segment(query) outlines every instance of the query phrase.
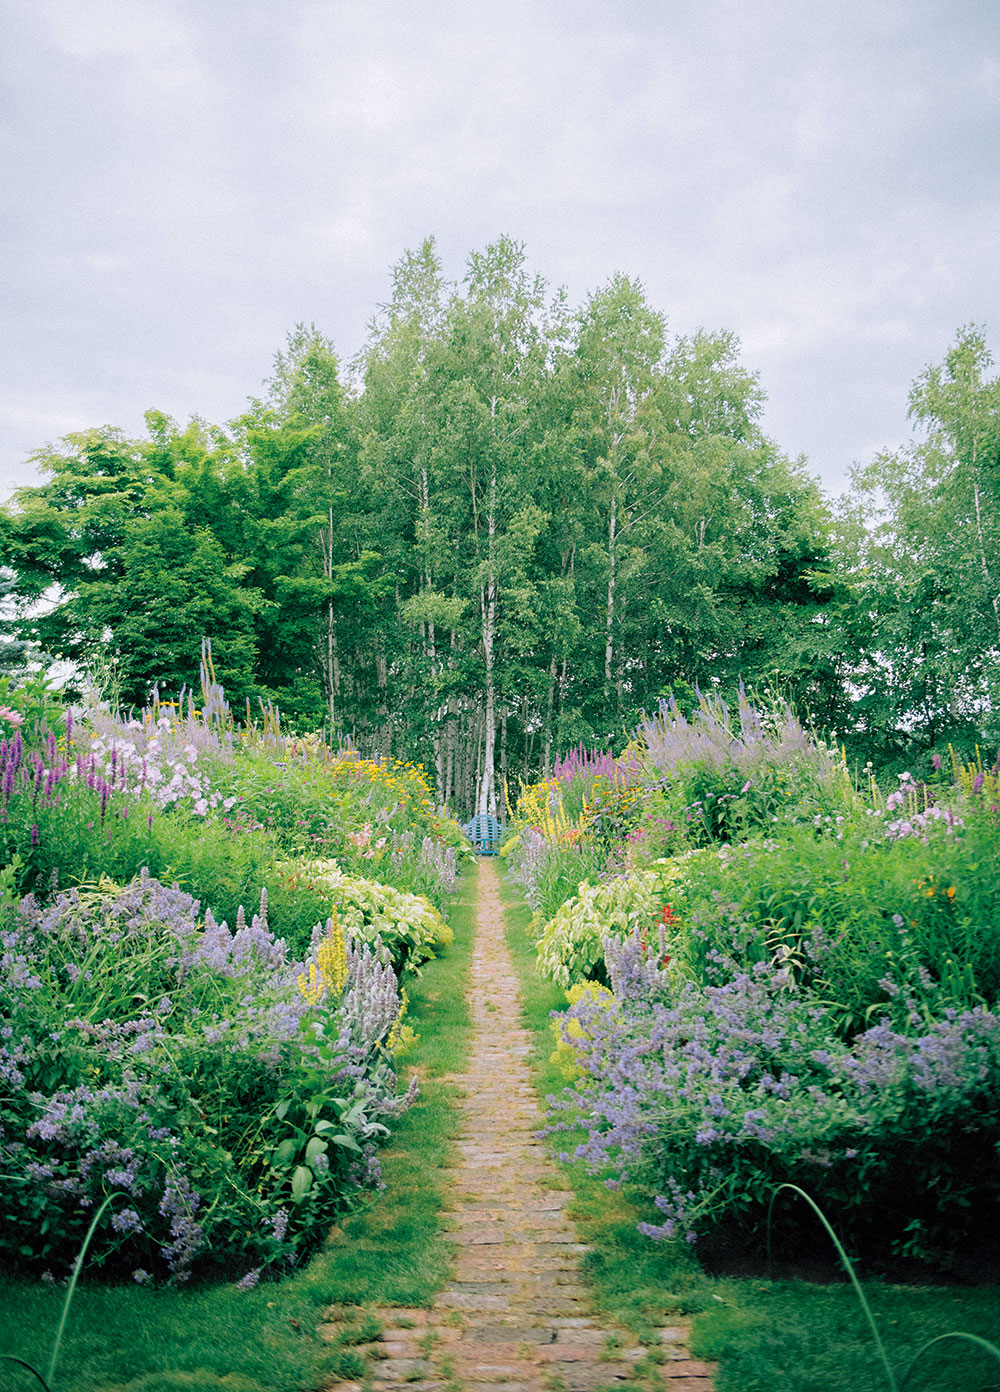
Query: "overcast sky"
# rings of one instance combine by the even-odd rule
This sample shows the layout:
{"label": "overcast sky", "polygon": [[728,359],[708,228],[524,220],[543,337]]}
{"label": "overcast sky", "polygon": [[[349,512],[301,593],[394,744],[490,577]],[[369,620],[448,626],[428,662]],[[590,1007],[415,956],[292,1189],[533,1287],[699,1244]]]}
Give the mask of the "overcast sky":
{"label": "overcast sky", "polygon": [[27,454],[68,431],[111,422],[138,435],[147,408],[224,423],[260,388],[295,322],[315,322],[347,359],[359,349],[375,305],[388,297],[390,266],[430,233],[455,278],[469,253],[505,233],[525,243],[531,266],[577,301],[619,270],[638,277],[675,334],[702,328],[735,330],[769,397],[765,426],[786,453],[802,454],[830,492],[842,488],[850,465],[909,438],[905,398],[914,375],[945,353],[959,324],[978,321],[1000,345],[1000,0],[316,0],[0,0],[0,232],[4,248],[0,353],[0,499],[15,485],[36,481]]}

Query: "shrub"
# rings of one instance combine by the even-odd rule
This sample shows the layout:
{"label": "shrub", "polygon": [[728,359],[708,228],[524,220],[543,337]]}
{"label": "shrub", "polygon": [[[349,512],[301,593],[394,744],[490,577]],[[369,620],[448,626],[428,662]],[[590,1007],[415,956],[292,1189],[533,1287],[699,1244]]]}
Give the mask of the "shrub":
{"label": "shrub", "polygon": [[606,983],[605,943],[610,937],[622,939],[637,930],[643,936],[653,929],[659,915],[661,925],[672,927],[672,910],[662,901],[671,884],[678,881],[678,873],[674,866],[665,865],[602,881],[595,885],[585,882],[579,886],[577,894],[562,905],[541,931],[537,946],[538,964],[541,974],[565,988],[587,979]]}
{"label": "shrub", "polygon": [[110,1192],[122,1195],[109,1224],[95,1235],[90,1261],[111,1274],[186,1280],[192,1272],[255,1273],[266,1265],[287,1266],[316,1244],[359,1184],[378,1182],[374,1144],[405,1099],[397,1098],[390,1053],[400,1028],[402,1004],[387,951],[345,940],[335,920],[315,930],[309,967],[287,963],[284,944],[267,928],[265,900],[249,925],[240,912],[234,931],[204,915],[190,896],[145,876],[121,888],[109,884],[61,893],[47,906],[10,897],[14,875],[8,866],[1,905],[0,1074],[6,1095],[0,1153],[4,1174],[0,1247],[8,1260],[42,1271],[70,1264],[96,1205]]}
{"label": "shrub", "polygon": [[571,844],[552,843],[532,826],[525,826],[515,840],[507,840],[500,853],[508,863],[510,879],[521,887],[528,902],[540,917],[549,918],[567,898],[576,893],[580,884],[587,879],[595,879],[607,868],[608,856],[606,850],[579,839]]}
{"label": "shrub", "polygon": [[690,960],[701,981],[721,985],[733,973],[766,961],[789,967],[803,986],[830,1005],[847,1037],[886,1007],[886,983],[902,998],[915,998],[928,1019],[950,1005],[961,1010],[1000,997],[1000,863],[996,813],[966,810],[964,829],[957,835],[945,818],[928,824],[922,837],[897,837],[887,819],[874,813],[840,832],[841,840],[806,828],[789,828],[780,840],[755,841],[689,857],[674,901],[685,927]]}
{"label": "shrub", "polygon": [[689,721],[673,699],[661,703],[658,714],[641,722],[636,752],[644,770],[644,782],[650,790],[658,786],[664,794],[664,813],[694,845],[737,841],[762,828],[813,821],[817,817],[844,815],[854,802],[848,771],[832,750],[809,734],[786,704],[768,711],[755,708],[741,691],[735,719],[723,699],[705,696]]}
{"label": "shrub", "polygon": [[681,981],[648,959],[637,934],[622,943],[605,943],[615,1009],[583,997],[569,1010],[562,1035],[584,1076],[562,1103],[563,1125],[583,1125],[589,1136],[575,1154],[617,1183],[627,1176],[645,1185],[660,1213],[660,1222],[641,1226],[649,1237],[693,1239],[727,1222],[759,1229],[776,1183],[799,1183],[837,1217],[838,1227],[872,1251],[945,1256],[995,1207],[1000,1191],[995,1155],[1000,1139],[1000,1016],[980,1006],[902,1030],[883,1019],[847,1044],[838,1039],[832,1012],[798,989],[789,971],[762,963],[718,987]]}
{"label": "shrub", "polygon": [[313,860],[287,863],[279,868],[285,887],[297,895],[307,889],[311,894],[322,893],[334,907],[345,930],[358,939],[373,945],[378,941],[386,948],[397,972],[412,971],[454,939],[451,930],[431,903],[425,898],[398,890],[392,886],[344,873],[334,861]]}

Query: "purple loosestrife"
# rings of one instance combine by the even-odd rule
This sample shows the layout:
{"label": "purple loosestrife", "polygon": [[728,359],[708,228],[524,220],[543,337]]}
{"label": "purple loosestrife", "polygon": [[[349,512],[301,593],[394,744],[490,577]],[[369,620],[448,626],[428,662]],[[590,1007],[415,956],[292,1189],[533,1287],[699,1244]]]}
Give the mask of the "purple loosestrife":
{"label": "purple loosestrife", "polygon": [[603,777],[616,784],[628,781],[639,772],[640,766],[634,758],[622,756],[618,759],[609,751],[587,750],[582,742],[563,756],[557,755],[553,768],[553,778],[564,784],[568,784],[579,778],[593,779]]}

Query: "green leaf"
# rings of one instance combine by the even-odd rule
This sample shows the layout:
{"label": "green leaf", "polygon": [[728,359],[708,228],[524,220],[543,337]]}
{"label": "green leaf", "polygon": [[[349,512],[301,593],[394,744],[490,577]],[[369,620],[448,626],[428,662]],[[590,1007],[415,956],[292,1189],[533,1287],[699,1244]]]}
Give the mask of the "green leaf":
{"label": "green leaf", "polygon": [[298,1148],[295,1139],[287,1138],[280,1143],[274,1150],[272,1163],[278,1167],[287,1167],[293,1160]]}
{"label": "green leaf", "polygon": [[320,1156],[326,1154],[328,1149],[327,1143],[319,1137],[314,1136],[309,1141],[306,1147],[305,1156],[306,1163],[310,1165]]}
{"label": "green leaf", "polygon": [[293,1202],[300,1203],[307,1195],[313,1184],[313,1172],[305,1166],[299,1164],[293,1173],[291,1184]]}

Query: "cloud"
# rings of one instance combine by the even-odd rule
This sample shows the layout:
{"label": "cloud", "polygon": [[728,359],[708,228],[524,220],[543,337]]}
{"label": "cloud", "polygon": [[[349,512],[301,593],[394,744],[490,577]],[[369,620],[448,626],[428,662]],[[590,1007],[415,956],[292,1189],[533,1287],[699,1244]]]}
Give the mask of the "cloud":
{"label": "cloud", "polygon": [[[725,327],[742,335],[749,366],[761,369],[778,442],[836,478],[871,441],[904,426],[906,382],[927,362],[941,357],[958,323],[1000,318],[995,167],[999,12],[992,0],[953,0],[947,11],[902,0],[847,0],[833,12],[796,0],[498,0],[486,7],[463,0],[211,0],[23,0],[0,71],[0,108],[10,135],[0,227],[8,253],[2,378],[28,413],[74,416],[78,401],[132,428],[148,406],[221,420],[236,414],[296,320],[315,320],[350,358],[404,248],[434,233],[453,276],[469,251],[506,232],[525,242],[534,265],[578,300],[619,269],[639,277],[675,331]],[[0,459],[20,458],[29,425],[10,419]]]}
{"label": "cloud", "polygon": [[41,19],[50,42],[74,59],[88,60],[107,55],[125,56],[134,59],[153,60],[153,72],[158,73],[162,55],[185,49],[187,45],[187,31],[176,8],[153,0],[30,0],[31,7]]}

